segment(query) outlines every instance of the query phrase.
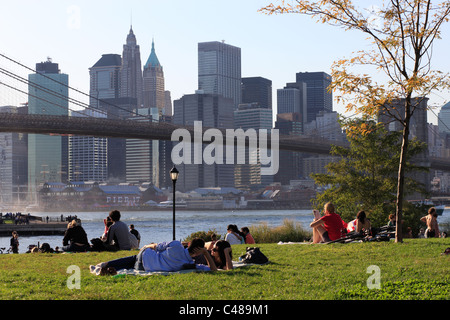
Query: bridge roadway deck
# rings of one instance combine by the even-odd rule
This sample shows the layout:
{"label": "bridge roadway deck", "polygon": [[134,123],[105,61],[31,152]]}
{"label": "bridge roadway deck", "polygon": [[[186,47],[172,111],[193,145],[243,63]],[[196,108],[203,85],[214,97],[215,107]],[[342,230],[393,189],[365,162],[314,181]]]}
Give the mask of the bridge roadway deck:
{"label": "bridge roadway deck", "polygon": [[[194,139],[194,126],[182,126],[169,123],[152,123],[147,121],[125,120],[120,120],[101,118],[73,117],[65,116],[0,113],[0,132],[15,132],[24,133],[47,134],[75,135],[105,137],[114,137],[157,140],[171,140],[172,132],[178,128],[183,128],[188,130],[191,134],[191,138]],[[290,136],[279,134],[279,149],[284,150],[317,154],[329,154],[333,143],[336,146],[337,142],[324,139],[306,136]],[[438,170],[450,171],[450,159],[430,158],[430,168]],[[225,138],[225,129],[220,129],[223,135]],[[268,145],[270,148],[270,135],[268,135]],[[209,128],[203,127],[203,132]],[[340,146],[348,146],[341,143]]]}

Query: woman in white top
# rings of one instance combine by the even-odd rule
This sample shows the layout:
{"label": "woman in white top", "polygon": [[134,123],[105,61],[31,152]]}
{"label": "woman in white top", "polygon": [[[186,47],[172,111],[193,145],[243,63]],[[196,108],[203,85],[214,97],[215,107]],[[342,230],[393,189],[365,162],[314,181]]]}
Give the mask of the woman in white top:
{"label": "woman in white top", "polygon": [[238,232],[237,226],[233,225],[228,225],[227,228],[227,233],[225,237],[225,241],[229,242],[231,246],[232,245],[237,244],[241,244],[242,242],[242,236],[239,235],[239,230]]}

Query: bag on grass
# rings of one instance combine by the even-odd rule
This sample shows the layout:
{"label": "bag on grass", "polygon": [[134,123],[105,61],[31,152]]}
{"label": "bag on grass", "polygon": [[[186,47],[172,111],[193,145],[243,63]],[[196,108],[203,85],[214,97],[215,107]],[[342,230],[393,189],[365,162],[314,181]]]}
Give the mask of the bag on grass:
{"label": "bag on grass", "polygon": [[258,247],[247,247],[247,251],[246,254],[242,255],[240,260],[244,263],[248,263],[261,264],[267,263],[269,261],[267,257],[262,253]]}

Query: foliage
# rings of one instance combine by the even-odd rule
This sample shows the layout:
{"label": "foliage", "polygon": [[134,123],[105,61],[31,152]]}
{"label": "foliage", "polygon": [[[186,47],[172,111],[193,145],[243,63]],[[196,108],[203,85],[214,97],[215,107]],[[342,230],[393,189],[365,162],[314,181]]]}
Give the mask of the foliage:
{"label": "foliage", "polygon": [[[375,226],[385,225],[389,214],[395,211],[389,204],[395,203],[395,190],[397,182],[397,175],[400,153],[401,133],[397,132],[388,132],[382,124],[377,124],[373,121],[355,120],[342,121],[342,125],[346,132],[350,144],[349,148],[333,146],[331,153],[340,159],[327,165],[328,174],[313,174],[312,177],[317,185],[323,187],[324,191],[317,194],[313,202],[314,207],[320,210],[324,203],[329,201],[333,202],[342,218],[346,221],[353,220],[358,210],[364,210]],[[408,152],[408,158],[413,159],[415,155],[420,154],[426,148],[425,144],[413,139]],[[425,192],[422,185],[414,180],[411,175],[406,177],[405,183],[409,192]],[[426,169],[417,166],[412,163],[407,163],[407,172],[411,173]],[[354,130],[357,126],[365,130]]]}
{"label": "foliage", "polygon": [[[392,300],[407,299],[450,299],[450,276],[448,272],[449,256],[440,255],[450,244],[450,238],[440,239],[405,239],[404,245],[400,246],[391,242],[318,245],[297,244],[293,245],[257,244],[270,261],[268,265],[244,267],[229,271],[181,274],[166,276],[132,276],[120,277],[96,276],[89,273],[89,266],[137,253],[137,251],[99,252],[68,254],[0,254],[0,299],[5,300],[184,300],[273,300],[330,299],[381,299],[388,298]],[[372,265],[377,265],[381,271],[381,289],[368,290],[365,286],[369,276],[366,269]],[[72,274],[68,272],[68,266],[78,266],[80,270],[80,289],[69,289],[66,284]],[[245,253],[246,245],[232,245],[234,259]],[[418,293],[420,288],[424,290],[423,294]]]}
{"label": "foliage", "polygon": [[188,242],[196,238],[200,238],[204,240],[206,242],[212,241],[212,236],[215,235],[216,239],[216,240],[220,240],[221,236],[221,235],[217,233],[216,229],[212,229],[214,230],[208,230],[208,232],[202,231],[195,232],[191,234],[184,239],[184,241]]}
{"label": "foliage", "polygon": [[250,232],[255,240],[256,243],[277,243],[281,241],[284,242],[302,242],[310,239],[312,235],[308,232],[303,229],[300,223],[296,223],[291,220],[285,219],[282,225],[277,227],[270,227],[265,223],[261,223],[257,225],[249,227]]}
{"label": "foliage", "polygon": [[[432,69],[432,50],[435,40],[440,38],[440,30],[443,24],[449,21],[450,9],[450,1],[443,1],[419,0],[415,1],[403,0],[382,1],[379,6],[372,5],[371,9],[359,7],[352,0],[327,0],[317,1],[299,0],[288,3],[282,0],[280,5],[270,4],[260,10],[268,14],[283,13],[295,13],[311,16],[319,22],[351,31],[356,31],[366,35],[373,48],[355,52],[352,57],[335,61],[332,67],[332,82],[330,89],[335,91],[338,102],[345,104],[347,110],[372,117],[384,113],[400,123],[403,129],[397,184],[396,217],[397,225],[401,224],[403,207],[405,170],[409,145],[410,123],[413,115],[431,92],[441,90],[450,90],[450,78],[447,73]],[[396,234],[396,242],[402,242],[401,234]],[[353,72],[349,69],[361,70],[364,66],[364,73]],[[403,105],[399,108],[395,107],[399,101]]]}

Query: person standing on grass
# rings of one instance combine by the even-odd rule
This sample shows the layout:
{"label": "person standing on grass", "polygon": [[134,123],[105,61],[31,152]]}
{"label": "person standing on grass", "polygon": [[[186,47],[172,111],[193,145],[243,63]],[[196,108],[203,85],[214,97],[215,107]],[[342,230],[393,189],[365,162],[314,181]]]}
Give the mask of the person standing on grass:
{"label": "person standing on grass", "polygon": [[335,211],[334,205],[330,201],[324,205],[324,216],[318,219],[316,217],[310,226],[313,230],[313,243],[329,242],[341,238],[341,230],[347,228],[347,225]]}
{"label": "person standing on grass", "polygon": [[17,232],[18,231],[13,231],[12,234],[12,238],[10,240],[10,245],[12,253],[18,253],[19,242],[18,238],[19,236]]}

